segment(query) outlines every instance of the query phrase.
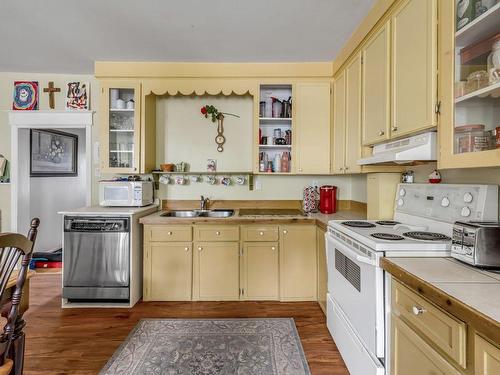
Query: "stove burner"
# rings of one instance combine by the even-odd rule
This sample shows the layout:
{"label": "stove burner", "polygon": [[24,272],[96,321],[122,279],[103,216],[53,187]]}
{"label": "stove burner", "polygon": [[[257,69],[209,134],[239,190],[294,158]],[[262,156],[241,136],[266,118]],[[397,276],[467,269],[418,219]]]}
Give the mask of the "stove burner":
{"label": "stove burner", "polygon": [[383,240],[388,240],[395,241],[404,240],[404,237],[403,237],[399,235],[387,233],[374,233],[370,235],[372,236],[372,237]]}
{"label": "stove burner", "polygon": [[380,221],[376,221],[377,224],[385,226],[393,226],[399,224],[400,224],[400,222],[389,220],[382,220]]}
{"label": "stove burner", "polygon": [[375,224],[369,222],[363,221],[344,221],[346,222],[342,222],[342,224],[350,227],[369,228],[375,227]]}
{"label": "stove burner", "polygon": [[415,239],[417,240],[432,241],[446,241],[451,239],[449,237],[439,233],[428,232],[412,231],[411,232],[407,232],[403,233],[403,235],[409,238]]}

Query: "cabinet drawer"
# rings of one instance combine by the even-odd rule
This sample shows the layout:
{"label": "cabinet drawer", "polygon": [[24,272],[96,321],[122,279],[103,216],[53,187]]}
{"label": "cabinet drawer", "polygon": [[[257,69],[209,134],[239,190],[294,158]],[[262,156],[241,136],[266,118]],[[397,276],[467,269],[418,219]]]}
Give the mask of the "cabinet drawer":
{"label": "cabinet drawer", "polygon": [[145,241],[156,242],[165,242],[192,241],[192,226],[171,226],[159,225],[157,226],[146,226],[144,235]]}
{"label": "cabinet drawer", "polygon": [[500,348],[492,344],[484,339],[480,336],[476,334],[475,337],[475,375],[481,375],[500,374]]}
{"label": "cabinet drawer", "polygon": [[244,241],[261,241],[265,242],[274,241],[278,241],[279,235],[278,226],[255,226],[248,226],[242,227],[242,235]]}
{"label": "cabinet drawer", "polygon": [[196,241],[239,241],[239,226],[224,226],[209,225],[205,226],[194,226],[194,236]]}
{"label": "cabinet drawer", "polygon": [[396,281],[393,281],[392,290],[392,306],[395,314],[404,318],[434,344],[438,348],[447,354],[461,366],[465,369],[466,363],[466,325],[434,305],[419,296],[415,293]]}

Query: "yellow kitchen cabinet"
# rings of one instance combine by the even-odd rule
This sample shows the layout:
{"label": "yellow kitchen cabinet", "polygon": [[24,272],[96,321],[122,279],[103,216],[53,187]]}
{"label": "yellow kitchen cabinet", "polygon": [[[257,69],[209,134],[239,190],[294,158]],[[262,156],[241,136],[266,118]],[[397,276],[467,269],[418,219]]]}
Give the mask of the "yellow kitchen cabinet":
{"label": "yellow kitchen cabinet", "polygon": [[450,364],[435,350],[401,319],[392,313],[391,326],[391,373],[394,375],[459,375],[462,374]]}
{"label": "yellow kitchen cabinet", "polygon": [[299,174],[328,174],[330,171],[330,129],[331,87],[330,82],[297,82],[295,89],[295,99],[294,103],[295,107],[296,125],[296,172]]}
{"label": "yellow kitchen cabinet", "polygon": [[487,375],[500,374],[500,348],[498,345],[494,345],[480,336],[475,333],[475,375]]}
{"label": "yellow kitchen cabinet", "polygon": [[345,173],[356,173],[361,172],[361,167],[356,163],[361,157],[361,94],[362,90],[361,81],[361,55],[357,54],[354,58],[346,67],[346,97],[345,144]]}
{"label": "yellow kitchen cabinet", "polygon": [[397,190],[397,186],[401,179],[401,173],[370,173],[367,177],[367,220],[392,220],[394,213],[394,198]]}
{"label": "yellow kitchen cabinet", "polygon": [[391,18],[391,36],[392,54],[391,68],[392,72],[391,109],[392,113],[391,124],[391,137],[394,138],[437,126],[437,116],[436,112],[437,98],[437,0],[407,0],[400,3],[393,12]]}
{"label": "yellow kitchen cabinet", "polygon": [[320,306],[324,313],[326,314],[327,283],[327,265],[326,258],[325,235],[326,231],[320,228],[317,228],[317,262],[318,260],[317,271],[318,275],[317,280],[318,295],[317,299]]}
{"label": "yellow kitchen cabinet", "polygon": [[390,23],[388,22],[366,42],[362,49],[362,79],[363,83],[362,98],[362,145],[372,145],[383,141],[389,139],[390,135],[390,27]]}
{"label": "yellow kitchen cabinet", "polygon": [[239,242],[194,242],[194,249],[193,286],[193,300],[209,300],[213,301],[226,300],[239,300],[240,294],[240,278],[239,269],[240,265],[239,248]]}
{"label": "yellow kitchen cabinet", "polygon": [[499,116],[500,100],[497,96],[500,84],[496,83],[471,92],[466,92],[459,96],[455,97],[455,85],[462,81],[466,80],[468,75],[474,71],[481,70],[486,67],[485,59],[489,52],[463,64],[461,62],[461,55],[462,49],[475,45],[484,45],[485,38],[500,33],[500,23],[498,19],[498,4],[496,5],[497,11],[487,12],[476,18],[472,27],[465,27],[456,34],[456,4],[452,1],[439,1],[438,47],[439,51],[439,100],[441,104],[439,119],[439,152],[438,169],[493,167],[500,167],[500,148],[495,148],[484,150],[480,147],[476,149],[469,146],[475,142],[468,141],[466,133],[458,138],[454,128],[470,124],[483,124],[486,131],[492,131],[500,125]]}
{"label": "yellow kitchen cabinet", "polygon": [[361,56],[359,53],[349,62],[344,71],[341,72],[334,81],[334,109],[333,152],[332,156],[333,160],[333,165],[332,172],[336,174],[341,173],[357,173],[361,172],[361,166],[357,165],[357,160],[361,158]]}
{"label": "yellow kitchen cabinet", "polygon": [[144,301],[190,301],[192,296],[192,242],[150,242],[145,244],[144,251]]}
{"label": "yellow kitchen cabinet", "polygon": [[333,85],[334,94],[333,117],[333,138],[331,142],[333,146],[332,155],[332,173],[337,174],[344,173],[345,157],[345,114],[346,92],[345,81],[346,83],[346,74],[344,69],[335,79]]}
{"label": "yellow kitchen cabinet", "polygon": [[279,246],[278,242],[246,242],[243,244],[242,271],[242,297],[246,300],[279,300]]}
{"label": "yellow kitchen cabinet", "polygon": [[101,81],[100,116],[101,125],[100,136],[100,167],[102,173],[147,173],[154,169],[156,164],[156,131],[155,100],[153,96],[147,96],[142,100],[141,84],[136,81],[107,81]]}
{"label": "yellow kitchen cabinet", "polygon": [[[100,155],[101,171],[104,173],[140,173],[140,119],[141,87],[140,83],[134,82],[105,81],[101,83],[101,95],[100,110],[101,114]],[[133,102],[133,108],[127,108],[127,104]]]}
{"label": "yellow kitchen cabinet", "polygon": [[316,242],[316,226],[295,224],[293,225],[280,226],[280,298],[284,301],[317,301],[317,265]]}

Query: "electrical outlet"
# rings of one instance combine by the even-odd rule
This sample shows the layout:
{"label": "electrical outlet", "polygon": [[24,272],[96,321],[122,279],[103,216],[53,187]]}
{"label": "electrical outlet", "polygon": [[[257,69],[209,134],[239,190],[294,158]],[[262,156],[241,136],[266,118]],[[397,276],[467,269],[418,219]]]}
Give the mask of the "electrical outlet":
{"label": "electrical outlet", "polygon": [[312,180],[312,186],[315,187],[319,187],[319,181],[317,180]]}
{"label": "electrical outlet", "polygon": [[258,180],[256,181],[255,182],[255,190],[262,190],[262,182]]}

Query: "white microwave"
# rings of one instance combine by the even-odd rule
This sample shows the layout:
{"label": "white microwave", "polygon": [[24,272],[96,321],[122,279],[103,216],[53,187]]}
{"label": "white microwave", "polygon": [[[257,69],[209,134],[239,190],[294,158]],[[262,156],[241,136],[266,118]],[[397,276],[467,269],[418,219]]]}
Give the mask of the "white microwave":
{"label": "white microwave", "polygon": [[99,185],[99,196],[100,206],[111,207],[142,207],[153,203],[153,181],[101,181]]}

